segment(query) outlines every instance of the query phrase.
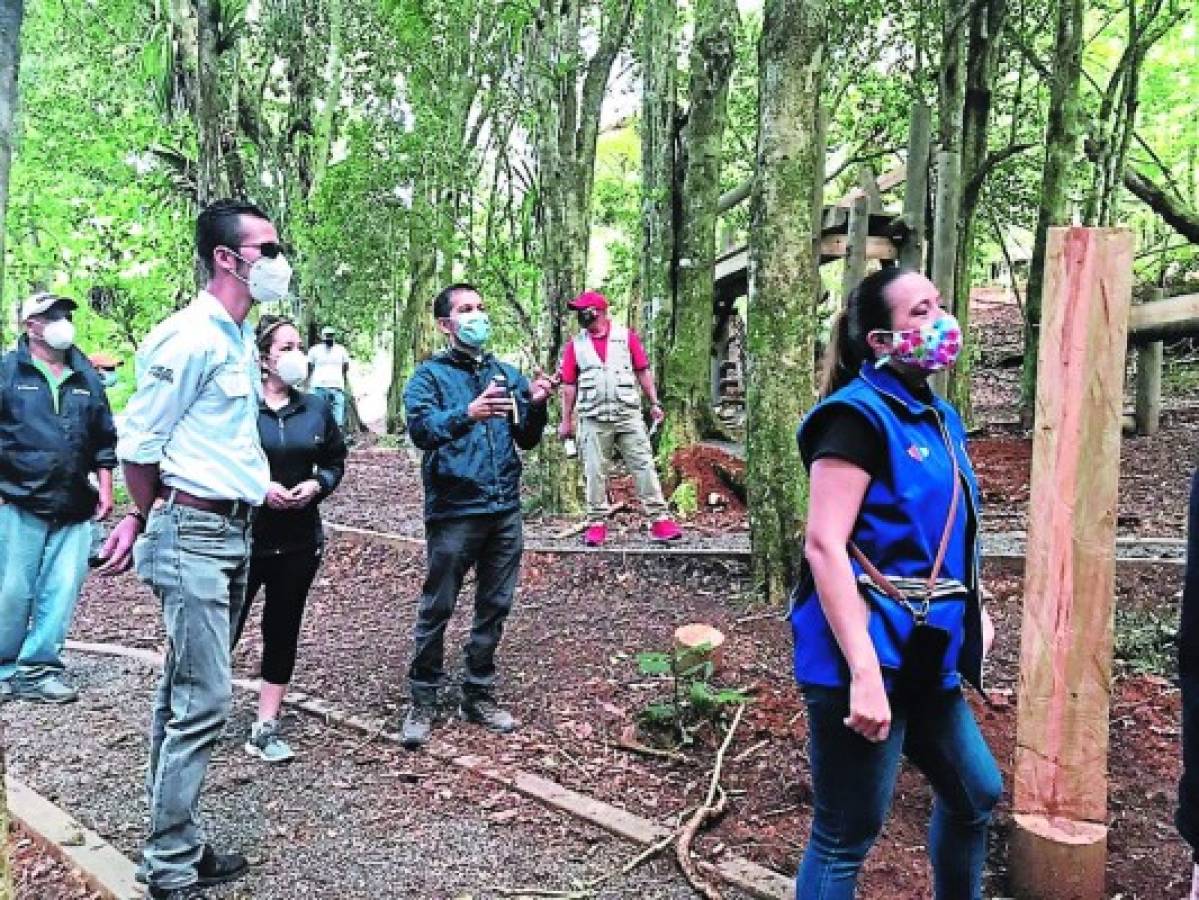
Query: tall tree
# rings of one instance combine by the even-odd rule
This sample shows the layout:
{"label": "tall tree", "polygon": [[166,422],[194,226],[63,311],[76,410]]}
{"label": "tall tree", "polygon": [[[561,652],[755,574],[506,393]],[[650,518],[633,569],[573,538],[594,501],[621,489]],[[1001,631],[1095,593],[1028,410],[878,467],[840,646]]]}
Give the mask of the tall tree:
{"label": "tall tree", "polygon": [[823,0],[766,0],[760,46],[760,86],[757,170],[752,201],[748,343],[749,377],[748,384],[747,479],[755,583],[771,602],[782,604],[801,562],[801,529],[806,483],[795,440],[795,427],[814,398],[813,386],[819,214],[823,180],[823,159],[818,122],[826,37],[827,8]]}
{"label": "tall tree", "polygon": [[[563,345],[566,303],[586,286],[591,200],[601,108],[612,65],[621,49],[631,23],[634,0],[597,0],[595,7],[582,0],[543,0],[534,32],[535,48],[530,61],[536,73],[536,147],[541,218],[545,364],[553,366]],[[547,509],[570,512],[578,507],[577,479],[554,441],[541,448],[546,464],[543,501]],[[582,42],[585,5],[597,19],[597,47],[589,59],[585,55]]]}
{"label": "tall tree", "polygon": [[1060,0],[1057,15],[1053,60],[1050,70],[1050,101],[1045,139],[1046,149],[1025,307],[1028,324],[1021,384],[1022,416],[1027,424],[1032,425],[1035,400],[1040,319],[1047,233],[1050,226],[1068,224],[1068,177],[1077,148],[1080,125],[1080,92],[1081,60],[1086,0]]}
{"label": "tall tree", "polygon": [[[955,250],[953,288],[953,308],[964,331],[969,329],[971,280],[970,274],[975,253],[976,232],[975,221],[984,183],[990,171],[1005,159],[1028,148],[1028,144],[1012,144],[1002,151],[988,155],[988,138],[992,104],[992,92],[1000,59],[1001,37],[1007,12],[1007,0],[981,0],[970,7],[966,41],[960,162],[961,195],[958,214],[959,225]],[[967,354],[950,373],[948,397],[967,421],[971,420],[970,359]]]}
{"label": "tall tree", "polygon": [[643,234],[641,265],[641,288],[645,326],[643,336],[653,359],[664,363],[660,336],[668,337],[675,302],[675,211],[677,87],[676,27],[678,0],[646,0],[641,22],[642,46],[641,58],[642,86],[641,147]]}
{"label": "tall tree", "polygon": [[687,119],[682,131],[683,174],[681,186],[677,293],[664,389],[668,416],[663,440],[667,447],[695,444],[712,425],[712,333],[717,212],[721,185],[722,144],[726,126],[728,89],[735,56],[738,19],[736,0],[699,0],[695,5],[695,33],[690,60]]}
{"label": "tall tree", "polygon": [[10,174],[15,132],[15,117],[18,100],[18,80],[20,45],[20,33],[24,15],[24,0],[0,0],[0,347],[5,344],[6,227]]}

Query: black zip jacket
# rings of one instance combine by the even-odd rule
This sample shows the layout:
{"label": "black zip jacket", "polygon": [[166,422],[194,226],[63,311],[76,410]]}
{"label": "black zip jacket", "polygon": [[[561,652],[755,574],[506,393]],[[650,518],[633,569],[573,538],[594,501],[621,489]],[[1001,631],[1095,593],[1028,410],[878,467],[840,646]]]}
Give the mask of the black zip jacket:
{"label": "black zip jacket", "polygon": [[57,522],[72,523],[86,521],[94,514],[99,495],[88,479],[89,472],[115,468],[117,436],[105,390],[89,360],[75,347],[68,349],[65,362],[73,373],[59,386],[57,413],[46,377],[35,367],[26,336],[20,337],[17,347],[0,358],[0,497],[34,515]]}
{"label": "black zip jacket", "polygon": [[[519,509],[522,464],[516,447],[529,451],[539,443],[547,420],[546,404],[531,403],[529,384],[519,371],[486,353],[479,361],[456,349],[435,355],[417,368],[405,389],[404,398],[408,432],[415,445],[423,451],[422,466],[426,521],[508,512]],[[466,408],[487,387],[496,374],[503,374],[519,409],[519,425],[509,418],[492,418],[478,423],[469,416]]]}
{"label": "black zip jacket", "polygon": [[266,556],[312,549],[324,542],[318,506],[339,484],[343,476],[347,451],[342,434],[327,403],[322,398],[292,390],[288,404],[275,411],[263,403],[260,407],[258,426],[261,442],[269,463],[271,479],[289,489],[310,478],[320,482],[322,492],[310,503],[300,510],[276,510],[264,504],[258,511],[253,528],[253,556]]}

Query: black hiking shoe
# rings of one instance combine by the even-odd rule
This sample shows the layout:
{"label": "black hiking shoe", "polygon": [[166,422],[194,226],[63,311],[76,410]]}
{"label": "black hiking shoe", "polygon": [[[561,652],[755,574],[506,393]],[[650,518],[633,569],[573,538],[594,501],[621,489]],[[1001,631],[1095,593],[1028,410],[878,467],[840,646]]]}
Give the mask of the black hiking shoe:
{"label": "black hiking shoe", "polygon": [[492,731],[499,733],[510,733],[516,729],[517,723],[509,712],[499,707],[492,697],[484,695],[475,697],[464,696],[460,708],[460,712],[463,719],[480,725]]}
{"label": "black hiking shoe", "polygon": [[201,858],[197,865],[197,880],[191,884],[183,887],[170,888],[150,885],[147,894],[155,900],[179,900],[186,897],[195,897],[206,888],[230,882],[242,877],[248,872],[249,866],[246,857],[238,853],[221,854],[214,851],[210,845],[205,844]]}
{"label": "black hiking shoe", "polygon": [[415,750],[427,743],[430,737],[435,715],[435,709],[433,705],[413,702],[401,726],[401,742],[404,747],[410,750]]}

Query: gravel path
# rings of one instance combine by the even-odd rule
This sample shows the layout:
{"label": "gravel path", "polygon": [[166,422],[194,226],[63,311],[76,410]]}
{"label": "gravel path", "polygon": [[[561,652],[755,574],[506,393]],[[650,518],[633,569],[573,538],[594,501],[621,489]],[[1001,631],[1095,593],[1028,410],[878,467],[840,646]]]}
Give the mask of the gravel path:
{"label": "gravel path", "polygon": [[[341,733],[309,717],[287,717],[285,728],[300,758],[291,765],[269,770],[245,756],[239,745],[252,717],[252,698],[239,693],[229,731],[215,753],[202,803],[214,844],[246,851],[254,866],[248,878],[209,896],[225,898],[448,898],[477,900],[505,896],[505,888],[561,888],[617,869],[639,849],[463,772],[446,768],[427,757]],[[145,727],[155,674],[135,661],[72,655],[71,673],[83,691],[80,703],[62,709],[8,703],[0,713],[8,724],[9,769],[136,860],[146,822],[141,782],[146,753]],[[599,897],[688,898],[695,896],[668,860],[658,860],[613,883]]]}

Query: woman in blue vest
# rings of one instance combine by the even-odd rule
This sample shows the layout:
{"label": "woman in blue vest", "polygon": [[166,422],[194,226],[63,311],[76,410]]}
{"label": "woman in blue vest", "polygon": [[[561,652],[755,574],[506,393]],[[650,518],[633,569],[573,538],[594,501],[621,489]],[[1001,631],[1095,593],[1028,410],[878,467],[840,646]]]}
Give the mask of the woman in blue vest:
{"label": "woman in blue vest", "polygon": [[794,593],[791,615],[796,678],[804,690],[809,726],[809,753],[815,796],[812,832],[797,880],[797,900],[854,898],[859,870],[887,817],[902,755],[927,775],[936,796],[928,840],[937,900],[980,899],[988,820],[1003,787],[1000,772],[961,692],[962,677],[980,688],[982,660],[994,632],[979,600],[978,495],[960,416],[927,385],[928,375],[954,364],[962,343],[957,321],[943,310],[935,285],[918,273],[891,267],[870,274],[850,296],[828,350],[822,400],[802,422],[798,434],[801,455],[811,474],[804,571]]}

